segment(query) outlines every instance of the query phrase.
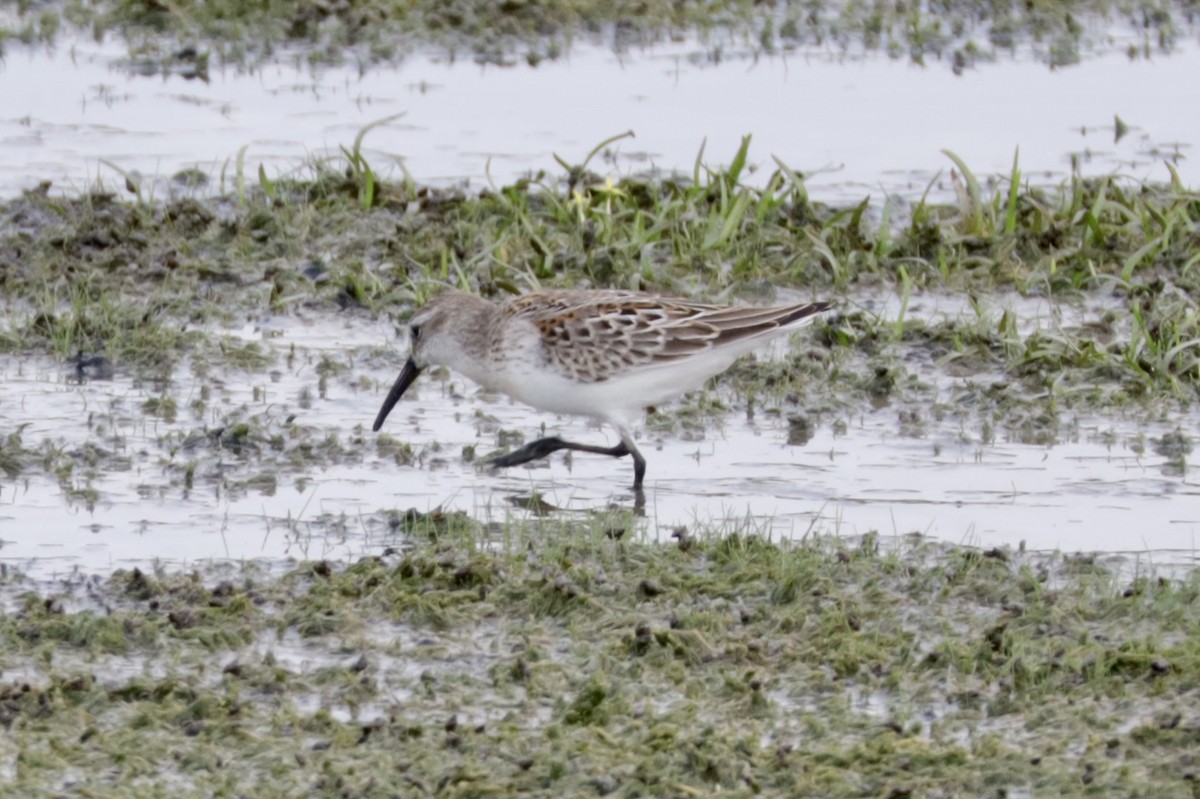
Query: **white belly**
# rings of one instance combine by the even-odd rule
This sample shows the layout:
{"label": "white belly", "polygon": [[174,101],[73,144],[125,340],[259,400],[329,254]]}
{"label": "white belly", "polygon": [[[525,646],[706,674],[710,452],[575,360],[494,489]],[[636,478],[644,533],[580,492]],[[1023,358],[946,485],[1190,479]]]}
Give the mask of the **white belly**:
{"label": "white belly", "polygon": [[737,353],[722,353],[716,358],[712,352],[678,362],[645,367],[601,381],[582,383],[545,368],[537,368],[525,362],[512,362],[489,382],[491,386],[530,406],[555,413],[589,416],[627,427],[637,423],[646,407],[661,405],[703,385],[709,377],[724,370],[736,359]]}

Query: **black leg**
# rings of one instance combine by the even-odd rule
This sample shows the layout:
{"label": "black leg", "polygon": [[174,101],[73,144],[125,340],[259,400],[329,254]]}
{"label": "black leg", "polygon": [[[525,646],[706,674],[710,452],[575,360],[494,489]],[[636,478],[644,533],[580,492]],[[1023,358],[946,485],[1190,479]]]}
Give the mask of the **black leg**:
{"label": "black leg", "polygon": [[565,447],[568,443],[557,437],[547,437],[532,442],[512,452],[490,458],[490,464],[500,469],[523,464],[533,460],[545,457],[556,451]]}
{"label": "black leg", "polygon": [[629,455],[633,456],[635,477],[634,488],[640,490],[642,485],[646,468],[646,461],[637,448],[627,441],[623,433],[621,443],[612,447],[605,447],[569,442],[555,436],[535,440],[515,451],[489,459],[492,465],[499,468],[505,468],[522,464],[545,457],[559,450],[576,451],[618,457]]}
{"label": "black leg", "polygon": [[626,428],[618,426],[617,429],[621,438],[621,443],[619,447],[623,452],[631,455],[634,463],[634,471],[635,477],[633,488],[640,496],[646,469],[646,461],[634,443],[631,432]]}
{"label": "black leg", "polygon": [[644,479],[646,468],[646,460],[636,448],[628,449],[633,458],[635,475],[634,488],[640,492]]}
{"label": "black leg", "polygon": [[603,447],[566,441],[555,436],[534,440],[517,450],[491,459],[491,463],[495,466],[503,468],[519,465],[548,456],[554,452],[563,449],[618,457],[622,457],[631,453],[623,442],[613,447]]}

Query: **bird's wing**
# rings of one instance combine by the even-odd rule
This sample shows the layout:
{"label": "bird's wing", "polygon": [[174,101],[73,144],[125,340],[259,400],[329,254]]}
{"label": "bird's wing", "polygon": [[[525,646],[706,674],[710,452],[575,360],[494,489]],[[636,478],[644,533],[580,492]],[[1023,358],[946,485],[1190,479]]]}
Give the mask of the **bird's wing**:
{"label": "bird's wing", "polygon": [[711,349],[733,344],[806,323],[813,315],[829,308],[825,302],[768,308],[715,306],[678,299],[660,298],[634,292],[561,292],[528,301],[523,297],[511,303],[507,311],[534,324],[540,334],[543,352],[549,365],[580,382],[598,382],[618,374],[689,358]]}

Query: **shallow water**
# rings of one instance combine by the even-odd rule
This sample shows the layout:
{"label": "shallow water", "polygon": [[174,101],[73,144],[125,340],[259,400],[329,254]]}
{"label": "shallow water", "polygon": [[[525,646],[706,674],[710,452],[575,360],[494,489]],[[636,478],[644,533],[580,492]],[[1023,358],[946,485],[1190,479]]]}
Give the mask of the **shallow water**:
{"label": "shallow water", "polygon": [[[717,61],[693,39],[617,54],[607,47],[579,44],[560,60],[504,68],[422,53],[363,72],[352,66],[314,68],[277,63],[252,70],[216,69],[207,83],[173,74],[142,76],[123,66],[123,46],[80,40],[49,48],[9,47],[0,67],[0,197],[49,179],[60,189],[79,191],[100,182],[123,191],[124,177],[101,159],[140,177],[146,195],[181,189],[167,180],[181,169],[195,168],[210,176],[205,191],[234,186],[238,151],[245,146],[245,180],[254,185],[260,163],[269,176],[307,172],[304,161],[338,154],[366,124],[394,114],[406,114],[366,136],[366,157],[381,174],[399,175],[396,159],[421,183],[504,183],[535,170],[561,175],[553,153],[576,163],[606,137],[631,129],[637,136],[614,144],[615,162],[591,164],[598,173],[621,174],[656,169],[689,173],[703,145],[708,163],[728,163],[744,134],[754,134],[749,180],[763,181],[775,168],[772,155],[809,175],[809,191],[820,200],[853,202],[885,192],[915,198],[941,172],[933,193],[944,197],[952,191],[944,148],[957,152],[978,175],[1008,174],[1017,148],[1025,180],[1054,184],[1070,171],[1073,154],[1084,172],[1169,180],[1164,161],[1172,162],[1190,185],[1198,182],[1200,162],[1190,156],[1200,127],[1200,50],[1186,43],[1172,54],[1131,61],[1122,51],[1092,56],[1075,66],[1055,70],[1029,56],[982,65],[957,77],[943,62],[921,67],[880,55],[803,51],[771,56],[727,49]],[[1133,128],[1114,143],[1114,115]]]}
{"label": "shallow water", "polygon": [[[629,461],[577,454],[495,474],[462,459],[463,447],[475,447],[480,459],[496,448],[500,428],[537,436],[542,424],[570,439],[599,442],[613,435],[584,421],[539,414],[452,376],[444,383],[424,375],[390,416],[384,432],[410,444],[420,457],[412,466],[378,455],[369,426],[402,358],[372,355],[391,342],[391,324],[367,319],[318,317],[268,320],[235,333],[280,353],[273,372],[198,378],[181,368],[169,391],[180,407],[173,423],[146,414],[141,405],[162,390],[124,377],[75,384],[72,370],[41,359],[0,359],[5,421],[21,423],[25,450],[81,452],[87,444],[108,454],[90,477],[82,456],[65,482],[36,467],[0,483],[0,561],[44,578],[159,562],[180,566],[210,560],[356,558],[401,542],[385,510],[460,509],[485,522],[532,518],[522,500],[536,493],[570,519],[631,501]],[[1118,418],[1076,418],[1049,447],[1006,439],[1002,428],[987,442],[969,412],[959,418],[924,415],[918,424],[901,423],[896,407],[839,417],[812,415],[815,435],[804,445],[789,446],[786,414],[728,414],[718,426],[677,435],[643,431],[639,443],[649,462],[644,521],[631,535],[667,539],[678,525],[787,536],[921,533],[939,540],[976,545],[1129,553],[1139,563],[1163,565],[1194,561],[1200,527],[1200,483],[1156,453],[1151,440],[1197,419],[1174,419],[1152,424]],[[299,449],[242,453],[193,447],[201,432],[249,419],[287,441],[304,440],[315,449],[331,435],[345,448],[336,457],[291,458]],[[1101,311],[1085,307],[1037,313],[1034,303],[1016,304],[1024,325],[1048,325]],[[315,366],[322,355],[350,366],[319,395]],[[930,373],[942,402],[955,406],[967,390],[963,381]],[[914,301],[910,314],[957,313],[948,298]],[[207,409],[197,419],[188,408],[208,385]],[[196,462],[194,488],[187,490],[180,475],[186,461]],[[67,491],[86,487],[99,492],[93,506]],[[298,356],[289,364],[285,355],[294,344]]]}

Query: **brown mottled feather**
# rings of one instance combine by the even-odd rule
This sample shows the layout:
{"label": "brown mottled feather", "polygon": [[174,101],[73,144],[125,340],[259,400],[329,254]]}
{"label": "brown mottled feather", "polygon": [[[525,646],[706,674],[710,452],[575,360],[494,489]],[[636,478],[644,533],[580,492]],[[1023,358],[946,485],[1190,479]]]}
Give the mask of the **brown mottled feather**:
{"label": "brown mottled feather", "polygon": [[600,382],[616,374],[655,364],[677,361],[715,347],[761,336],[826,309],[826,303],[801,304],[768,308],[715,306],[681,299],[655,297],[635,292],[555,291],[522,296],[508,303],[502,311],[504,317],[525,319],[534,324],[541,334],[543,354],[548,363],[563,373],[582,382]]}

